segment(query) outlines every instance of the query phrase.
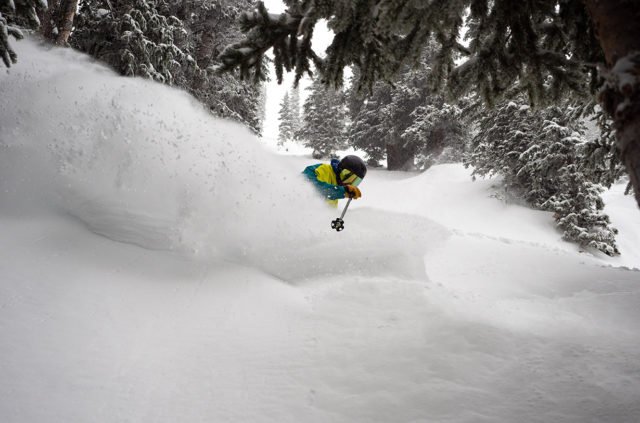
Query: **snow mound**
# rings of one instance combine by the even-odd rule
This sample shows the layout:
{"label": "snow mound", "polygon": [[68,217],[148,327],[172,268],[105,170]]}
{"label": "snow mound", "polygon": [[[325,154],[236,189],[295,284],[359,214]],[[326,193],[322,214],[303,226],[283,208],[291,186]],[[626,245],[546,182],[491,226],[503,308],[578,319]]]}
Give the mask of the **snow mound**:
{"label": "snow mound", "polygon": [[284,247],[302,231],[290,221],[302,213],[307,224],[323,215],[314,204],[313,193],[298,180],[300,169],[291,169],[278,157],[262,148],[255,136],[239,124],[212,117],[185,93],[147,80],[121,77],[102,66],[89,62],[86,56],[64,49],[46,52],[32,41],[24,41],[21,45],[21,63],[1,77],[2,97],[16,99],[11,103],[4,102],[0,111],[0,125],[3,135],[0,141],[0,186],[5,200],[0,205],[0,214],[25,215],[44,208],[70,213],[95,232],[115,240],[137,244],[146,248],[185,251],[221,255],[257,244]]}
{"label": "snow mound", "polygon": [[[0,213],[22,215],[45,209],[71,214],[94,232],[114,240],[138,245],[148,249],[167,250],[196,255],[204,260],[216,257],[259,267],[280,278],[291,280],[307,279],[318,274],[362,271],[366,274],[384,273],[386,269],[400,269],[408,276],[424,274],[422,259],[427,246],[446,236],[446,230],[422,218],[360,210],[352,211],[345,217],[348,229],[339,234],[330,229],[330,222],[342,211],[329,209],[300,175],[302,169],[292,168],[289,161],[263,148],[256,137],[241,125],[211,116],[185,93],[147,80],[121,77],[102,66],[89,63],[84,55],[61,49],[45,52],[33,42],[22,43],[21,64],[2,77],[3,97],[16,99],[12,104],[3,104],[0,122],[6,135],[1,142],[1,188],[6,200],[0,206]],[[411,262],[389,267],[390,261],[407,260]],[[378,227],[380,231],[368,231],[366,227]]]}

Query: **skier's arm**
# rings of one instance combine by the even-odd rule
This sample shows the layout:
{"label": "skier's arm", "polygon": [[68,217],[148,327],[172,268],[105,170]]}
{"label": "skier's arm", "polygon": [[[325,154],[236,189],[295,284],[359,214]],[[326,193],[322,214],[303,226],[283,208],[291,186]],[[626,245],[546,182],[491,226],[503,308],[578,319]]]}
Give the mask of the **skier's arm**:
{"label": "skier's arm", "polygon": [[315,171],[316,165],[311,165],[306,168],[302,173],[311,181],[322,196],[330,200],[335,200],[345,198],[345,189],[340,186],[334,185],[318,180]]}

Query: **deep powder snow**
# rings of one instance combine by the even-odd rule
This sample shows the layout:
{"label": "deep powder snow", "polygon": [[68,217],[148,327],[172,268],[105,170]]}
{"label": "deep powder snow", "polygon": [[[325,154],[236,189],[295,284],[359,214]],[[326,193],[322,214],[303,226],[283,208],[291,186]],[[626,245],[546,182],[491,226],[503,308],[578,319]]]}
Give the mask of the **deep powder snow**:
{"label": "deep powder snow", "polygon": [[0,420],[8,422],[219,422],[365,422],[637,422],[640,418],[640,265],[638,212],[632,198],[621,196],[619,185],[607,194],[608,210],[620,231],[621,257],[611,258],[562,242],[549,214],[492,199],[494,181],[470,182],[469,171],[456,164],[437,166],[420,175],[371,170],[362,185],[364,197],[349,207],[345,232],[335,233],[328,224],[341,211],[327,209],[298,174],[312,159],[274,154],[243,126],[210,117],[184,93],[141,79],[123,78],[69,49],[46,50],[27,39],[16,44],[20,62],[0,77],[0,368]]}

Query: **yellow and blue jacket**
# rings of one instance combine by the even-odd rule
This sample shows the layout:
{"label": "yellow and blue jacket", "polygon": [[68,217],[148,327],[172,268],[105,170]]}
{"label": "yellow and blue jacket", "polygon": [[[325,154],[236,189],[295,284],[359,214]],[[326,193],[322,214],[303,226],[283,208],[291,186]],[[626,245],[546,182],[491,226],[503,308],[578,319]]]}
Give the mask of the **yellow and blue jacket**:
{"label": "yellow and blue jacket", "polygon": [[337,207],[339,199],[345,198],[345,189],[338,184],[336,170],[338,160],[333,159],[331,164],[318,164],[309,166],[301,173],[314,183],[314,185],[323,197],[327,199],[328,203],[334,207]]}

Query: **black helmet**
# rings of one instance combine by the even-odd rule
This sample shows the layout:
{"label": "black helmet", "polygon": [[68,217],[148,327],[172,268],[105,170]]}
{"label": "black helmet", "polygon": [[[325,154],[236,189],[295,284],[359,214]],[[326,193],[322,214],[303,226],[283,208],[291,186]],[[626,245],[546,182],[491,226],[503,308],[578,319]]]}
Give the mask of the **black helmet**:
{"label": "black helmet", "polygon": [[338,170],[337,174],[340,175],[343,170],[348,170],[352,172],[360,178],[364,178],[367,172],[366,166],[363,160],[357,156],[353,155],[348,155],[343,158],[338,164],[337,169]]}

